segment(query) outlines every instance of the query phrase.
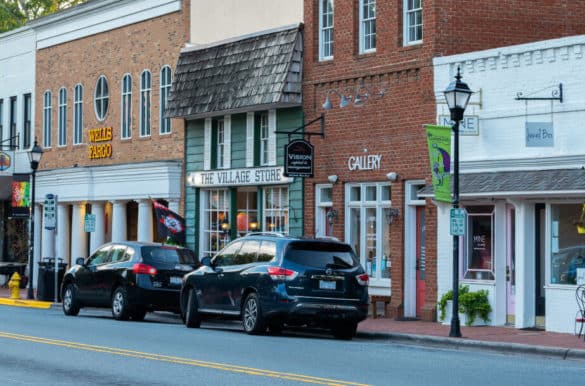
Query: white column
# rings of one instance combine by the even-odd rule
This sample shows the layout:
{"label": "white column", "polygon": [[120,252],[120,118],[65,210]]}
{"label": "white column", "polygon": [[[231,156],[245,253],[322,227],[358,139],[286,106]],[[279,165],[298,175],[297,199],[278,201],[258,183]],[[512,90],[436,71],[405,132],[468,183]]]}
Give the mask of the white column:
{"label": "white column", "polygon": [[92,252],[94,251],[105,242],[105,221],[104,202],[92,202],[91,205],[92,205],[91,210],[93,215],[95,215],[95,231],[90,233],[90,249]]}
{"label": "white column", "polygon": [[[41,244],[44,239],[48,233],[49,239],[53,240],[53,231],[47,231],[46,230],[47,234],[42,234],[41,233],[44,228],[42,222],[42,206],[35,204],[34,226],[35,240],[33,241],[34,245],[33,260],[33,268],[34,272],[33,283],[33,288],[37,288],[38,278],[38,263],[42,257],[41,252]],[[28,269],[26,273],[28,276]]]}
{"label": "white column", "polygon": [[152,224],[153,220],[152,215],[152,205],[151,200],[139,200],[138,217],[138,233],[137,237],[138,241],[149,242],[153,241],[153,228]]}
{"label": "white column", "polygon": [[112,201],[112,241],[113,242],[123,241],[127,239],[127,228],[126,205],[126,201]]}
{"label": "white column", "polygon": [[87,235],[84,228],[85,204],[75,203],[77,204],[73,204],[73,210],[71,226],[71,257],[74,262],[78,257],[87,257]]}
{"label": "white column", "polygon": [[56,257],[61,258],[71,267],[76,261],[71,261],[70,240],[71,227],[69,213],[69,205],[67,204],[59,203],[57,207],[57,221],[56,244]]}
{"label": "white column", "polygon": [[168,208],[172,211],[178,214],[179,212],[179,200],[169,200],[168,203]]}

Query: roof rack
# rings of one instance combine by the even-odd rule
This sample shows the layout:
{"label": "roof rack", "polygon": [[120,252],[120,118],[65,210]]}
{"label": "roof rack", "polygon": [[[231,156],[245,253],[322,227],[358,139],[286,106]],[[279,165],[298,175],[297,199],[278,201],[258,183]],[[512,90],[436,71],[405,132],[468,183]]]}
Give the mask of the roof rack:
{"label": "roof rack", "polygon": [[269,236],[282,237],[286,237],[288,236],[283,233],[277,232],[249,232],[251,233],[247,233],[244,237],[251,236]]}

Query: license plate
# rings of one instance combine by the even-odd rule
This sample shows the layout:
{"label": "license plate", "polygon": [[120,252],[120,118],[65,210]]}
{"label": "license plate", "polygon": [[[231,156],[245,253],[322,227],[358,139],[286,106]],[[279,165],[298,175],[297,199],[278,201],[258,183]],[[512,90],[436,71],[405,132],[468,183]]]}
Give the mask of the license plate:
{"label": "license plate", "polygon": [[330,281],[320,280],[319,283],[319,287],[320,289],[335,290],[336,288],[336,281]]}
{"label": "license plate", "polygon": [[180,277],[171,277],[170,280],[170,284],[179,285],[181,285],[182,281],[182,278]]}

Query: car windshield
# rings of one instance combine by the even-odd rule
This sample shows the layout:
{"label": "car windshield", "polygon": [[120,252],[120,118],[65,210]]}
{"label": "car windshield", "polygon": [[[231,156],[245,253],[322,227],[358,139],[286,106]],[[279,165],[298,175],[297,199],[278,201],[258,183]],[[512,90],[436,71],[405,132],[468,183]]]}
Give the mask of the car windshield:
{"label": "car windshield", "polygon": [[163,247],[154,246],[150,247],[142,247],[142,253],[143,261],[147,264],[185,264],[194,265],[196,261],[194,253],[190,250],[170,247]]}
{"label": "car windshield", "polygon": [[290,244],[285,255],[285,259],[295,263],[316,268],[326,268],[343,269],[352,268],[360,264],[350,246],[345,244],[313,242],[295,242]]}

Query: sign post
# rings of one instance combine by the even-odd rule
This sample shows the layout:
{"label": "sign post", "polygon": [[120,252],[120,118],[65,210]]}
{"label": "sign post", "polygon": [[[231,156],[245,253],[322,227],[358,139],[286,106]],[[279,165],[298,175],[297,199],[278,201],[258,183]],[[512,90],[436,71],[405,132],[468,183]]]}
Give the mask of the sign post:
{"label": "sign post", "polygon": [[451,208],[450,211],[450,234],[453,236],[464,236],[466,229],[466,210],[463,208]]}
{"label": "sign post", "polygon": [[95,214],[85,214],[84,222],[84,226],[85,232],[95,232],[95,228],[96,216]]}
{"label": "sign post", "polygon": [[45,196],[43,213],[44,219],[44,228],[47,230],[56,230],[57,224],[56,208],[57,204],[57,195],[56,195],[50,193]]}

